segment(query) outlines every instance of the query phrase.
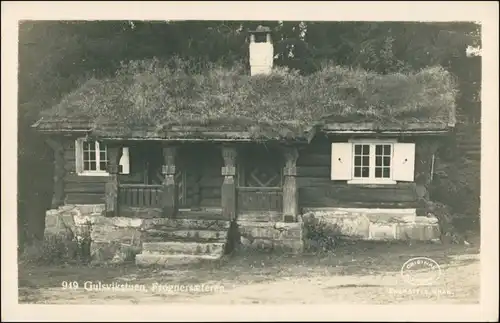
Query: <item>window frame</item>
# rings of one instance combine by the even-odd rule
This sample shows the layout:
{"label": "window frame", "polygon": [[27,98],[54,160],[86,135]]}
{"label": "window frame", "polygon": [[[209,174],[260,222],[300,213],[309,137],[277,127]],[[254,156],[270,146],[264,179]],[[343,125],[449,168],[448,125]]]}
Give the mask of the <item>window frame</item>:
{"label": "window frame", "polygon": [[[349,184],[395,184],[398,182],[393,179],[394,173],[394,147],[397,143],[397,139],[370,139],[352,139],[348,141],[352,146],[351,165],[351,179],[346,182]],[[391,145],[390,164],[390,178],[376,178],[375,175],[376,162],[375,164],[376,148],[377,145]],[[354,177],[355,161],[355,145],[370,145],[369,162],[369,177],[362,178],[360,177],[358,178]]]}
{"label": "window frame", "polygon": [[[100,170],[100,156],[101,146],[99,140],[94,140],[78,139],[76,145],[77,152],[76,154],[76,158],[81,159],[76,161],[80,163],[81,167],[79,170],[77,168],[77,174],[80,176],[111,176],[107,170]],[[84,170],[84,166],[85,162],[84,157],[84,142],[94,142],[95,148],[95,155],[92,157],[95,157],[95,161],[97,170]],[[106,156],[108,156],[107,145],[103,143]]]}

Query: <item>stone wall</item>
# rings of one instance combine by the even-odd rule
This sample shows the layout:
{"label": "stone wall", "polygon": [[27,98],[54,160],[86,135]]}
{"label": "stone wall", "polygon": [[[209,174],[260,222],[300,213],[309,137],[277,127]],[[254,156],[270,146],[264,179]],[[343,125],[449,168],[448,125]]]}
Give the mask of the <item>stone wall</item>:
{"label": "stone wall", "polygon": [[122,217],[106,217],[103,215],[104,211],[104,205],[100,204],[94,205],[65,205],[57,209],[47,211],[45,222],[45,235],[59,235],[63,234],[67,237],[73,237],[80,239],[86,237],[90,237],[91,241],[90,248],[90,255],[93,263],[118,263],[132,260],[136,254],[140,252],[142,248],[142,239],[144,223],[146,219]]}
{"label": "stone wall", "polygon": [[[45,235],[59,235],[71,240],[81,240],[86,237],[90,239],[90,255],[92,263],[120,263],[135,260],[135,256],[144,252],[150,247],[160,243],[165,252],[171,252],[178,255],[185,252],[192,255],[188,249],[194,246],[197,248],[203,246],[205,252],[208,246],[212,255],[222,256],[227,240],[229,221],[217,219],[178,218],[172,219],[168,218],[150,217],[157,211],[136,213],[142,217],[104,217],[104,204],[95,205],[66,205],[59,208],[47,211],[45,222]],[[173,245],[177,250],[170,250]]]}
{"label": "stone wall", "polygon": [[240,238],[240,246],[245,249],[266,250],[271,250],[289,252],[295,253],[303,251],[303,239],[302,234],[303,230],[302,223],[289,223],[272,221],[264,222],[237,220],[237,228]]}
{"label": "stone wall", "polygon": [[315,220],[333,231],[350,238],[364,240],[434,240],[440,238],[440,232],[437,218],[433,216],[416,216],[416,209],[369,209],[347,208],[311,208],[304,210],[303,219],[304,223],[310,223]]}

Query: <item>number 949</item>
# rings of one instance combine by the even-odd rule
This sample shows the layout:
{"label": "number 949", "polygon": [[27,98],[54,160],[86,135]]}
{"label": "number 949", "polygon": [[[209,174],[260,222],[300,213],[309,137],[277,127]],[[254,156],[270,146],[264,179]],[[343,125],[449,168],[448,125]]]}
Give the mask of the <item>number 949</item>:
{"label": "number 949", "polygon": [[62,289],[78,289],[78,283],[77,281],[67,282],[69,281],[64,281],[61,283]]}

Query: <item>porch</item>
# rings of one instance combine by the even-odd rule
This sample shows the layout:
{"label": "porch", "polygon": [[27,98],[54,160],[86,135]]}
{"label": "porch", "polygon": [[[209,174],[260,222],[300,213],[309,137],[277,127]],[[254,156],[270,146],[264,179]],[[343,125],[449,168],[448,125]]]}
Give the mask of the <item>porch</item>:
{"label": "porch", "polygon": [[[106,215],[111,217],[132,215],[142,217],[203,219],[242,220],[284,222],[297,222],[298,208],[298,195],[295,166],[298,156],[298,147],[275,144],[236,143],[232,144],[198,143],[167,144],[159,142],[126,142],[106,141],[108,156],[108,171],[110,175],[105,186],[105,199]],[[130,151],[130,172],[126,174],[119,174],[119,166],[124,146]]]}

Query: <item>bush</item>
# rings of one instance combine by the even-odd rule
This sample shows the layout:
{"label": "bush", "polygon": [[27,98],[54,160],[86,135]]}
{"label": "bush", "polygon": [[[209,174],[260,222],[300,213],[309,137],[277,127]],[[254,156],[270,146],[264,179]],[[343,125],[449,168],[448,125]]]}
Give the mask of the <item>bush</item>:
{"label": "bush", "polygon": [[34,243],[27,246],[21,256],[21,262],[25,263],[42,264],[47,265],[65,263],[75,259],[78,247],[76,241],[72,240],[67,240],[66,237],[57,235],[52,235],[44,238],[43,242]]}
{"label": "bush", "polygon": [[456,227],[464,231],[470,229],[478,229],[480,208],[480,176],[476,168],[466,159],[452,162],[444,165],[440,171],[436,173],[431,190],[432,199],[448,205],[453,216],[453,221]]}
{"label": "bush", "polygon": [[337,225],[333,224],[329,224],[319,218],[312,216],[304,217],[304,237],[306,249],[310,251],[328,251],[333,250],[337,247],[344,236],[340,232],[340,230]]}
{"label": "bush", "polygon": [[74,233],[70,231],[65,235],[46,235],[43,241],[31,244],[26,247],[20,257],[21,263],[33,264],[48,265],[79,262],[77,263],[88,263],[90,260],[90,246],[91,242],[90,235],[90,230],[86,230],[80,234],[82,235],[74,235]]}

